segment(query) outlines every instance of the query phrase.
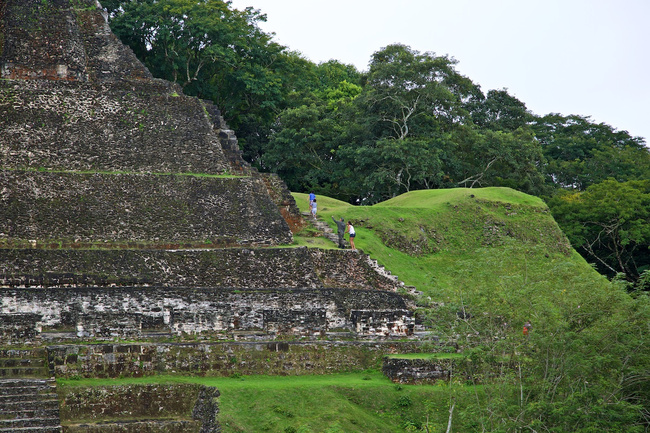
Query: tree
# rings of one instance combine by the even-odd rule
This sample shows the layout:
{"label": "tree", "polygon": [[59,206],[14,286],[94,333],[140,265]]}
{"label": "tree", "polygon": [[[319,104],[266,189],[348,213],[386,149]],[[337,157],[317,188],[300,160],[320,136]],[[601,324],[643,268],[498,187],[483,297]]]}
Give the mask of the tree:
{"label": "tree", "polygon": [[562,188],[584,190],[592,184],[599,183],[610,177],[622,182],[630,180],[640,180],[650,178],[650,152],[641,137],[632,137],[625,131],[617,131],[605,123],[595,124],[586,117],[573,115],[564,117],[558,114],[549,114],[534,121],[532,126],[537,140],[540,142],[547,162],[546,168],[547,180],[551,185]]}
{"label": "tree", "polygon": [[543,190],[544,179],[539,169],[544,161],[539,143],[535,141],[529,128],[520,128],[514,131],[494,131],[489,129],[479,130],[468,127],[456,128],[449,139],[454,143],[454,149],[451,153],[456,161],[450,162],[448,172],[458,186],[467,187],[506,186],[525,192],[539,195]]}
{"label": "tree", "polygon": [[262,161],[264,167],[279,174],[293,191],[312,191],[340,198],[345,192],[341,190],[340,177],[338,173],[340,161],[338,151],[347,133],[346,129],[355,109],[351,102],[361,93],[361,88],[356,84],[348,82],[348,78],[353,79],[355,70],[338,63],[329,62],[314,68],[320,84],[304,91],[302,95],[296,95],[296,100],[301,102],[295,107],[284,110],[273,125],[274,129]]}
{"label": "tree", "polygon": [[457,62],[445,56],[437,56],[433,53],[420,53],[405,45],[395,44],[388,46],[373,54],[364,87],[364,92],[359,101],[365,108],[368,115],[376,117],[382,127],[377,133],[378,139],[388,136],[398,139],[403,139],[410,135],[421,135],[437,130],[450,128],[454,123],[465,121],[467,113],[461,101],[480,90],[467,78],[455,71],[454,66]]}
{"label": "tree", "polygon": [[581,250],[587,259],[594,260],[601,272],[613,277],[619,273],[625,274],[628,279],[635,280],[650,267],[650,255],[648,250],[650,246],[650,181],[637,181],[619,182],[613,179],[609,179],[603,182],[589,186],[584,192],[567,192],[559,195],[548,202],[554,216],[576,249]]}
{"label": "tree", "polygon": [[440,151],[436,146],[435,139],[413,138],[400,139],[386,138],[377,141],[373,147],[363,146],[357,148],[355,157],[357,169],[363,173],[367,173],[363,181],[364,190],[373,193],[366,196],[372,202],[383,200],[414,189],[429,189],[440,186],[443,177],[442,166],[439,156]]}
{"label": "tree", "polygon": [[463,104],[464,99],[479,91],[472,82],[454,70],[455,60],[430,53],[421,53],[404,45],[397,44],[388,46],[373,54],[369,71],[362,81],[363,91],[355,101],[357,117],[353,122],[355,126],[348,128],[346,138],[339,151],[341,162],[348,170],[344,181],[356,186],[358,193],[353,202],[374,203],[410,190],[441,187],[444,182],[443,162],[448,146],[444,139],[445,132],[451,131],[464,122],[470,122]]}
{"label": "tree", "polygon": [[485,98],[477,98],[470,101],[467,105],[471,113],[472,122],[481,128],[485,128],[497,131],[514,131],[529,124],[533,117],[528,111],[525,104],[509,94],[506,89],[501,90],[490,90]]}
{"label": "tree", "polygon": [[262,36],[254,24],[263,17],[250,9],[243,12],[230,9],[228,3],[215,0],[139,0],[119,2],[119,7],[111,10],[111,25],[114,33],[129,45],[154,75],[164,77],[185,87],[205,77],[202,71],[206,70],[208,78],[216,65],[226,65],[239,63],[238,57],[247,52],[249,36],[257,38]]}

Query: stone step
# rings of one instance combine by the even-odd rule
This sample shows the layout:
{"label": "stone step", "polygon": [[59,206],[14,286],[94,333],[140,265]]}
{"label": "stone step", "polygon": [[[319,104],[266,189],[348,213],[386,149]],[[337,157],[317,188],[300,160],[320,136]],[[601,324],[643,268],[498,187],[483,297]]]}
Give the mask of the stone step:
{"label": "stone step", "polygon": [[19,388],[35,387],[40,390],[46,389],[51,390],[56,389],[56,383],[54,379],[48,378],[5,378],[0,380],[0,389]]}
{"label": "stone step", "polygon": [[46,367],[17,367],[13,368],[0,368],[0,378],[13,378],[34,377],[38,377],[42,378],[49,377],[49,369]]}
{"label": "stone step", "polygon": [[21,391],[14,394],[8,394],[0,395],[0,406],[7,403],[20,402],[25,402],[37,400],[45,400],[56,399],[58,398],[56,394],[41,394],[37,392],[39,391],[34,392],[34,390],[26,390],[23,388],[14,388],[12,389]]}
{"label": "stone step", "polygon": [[42,391],[43,388],[35,385],[21,386],[4,386],[0,385],[0,396],[22,394],[37,394]]}
{"label": "stone step", "polygon": [[0,433],[9,432],[23,432],[46,433],[61,432],[62,428],[60,424],[58,397],[56,393],[56,382],[52,379],[18,378],[0,379]]}
{"label": "stone step", "polygon": [[39,407],[30,409],[26,408],[23,406],[16,409],[12,411],[4,410],[0,408],[0,420],[4,419],[8,419],[9,415],[13,418],[54,418],[59,416],[59,412],[58,401],[52,403],[54,404],[50,404],[51,408],[44,408],[42,404],[39,405]]}
{"label": "stone step", "polygon": [[13,428],[13,429],[29,427],[55,427],[61,425],[59,420],[58,415],[56,417],[42,418],[20,418],[0,420],[0,430],[8,428]]}
{"label": "stone step", "polygon": [[56,433],[60,433],[63,431],[61,426],[50,426],[52,427],[46,426],[47,427],[39,426],[33,426],[35,427],[30,427],[14,428],[16,427],[8,428],[0,428],[0,433]]}
{"label": "stone step", "polygon": [[27,410],[36,412],[41,409],[45,410],[58,409],[59,405],[58,400],[52,399],[46,399],[44,400],[36,400],[26,401],[10,402],[2,404],[0,408],[1,413],[17,413],[22,410]]}
{"label": "stone step", "polygon": [[[325,238],[329,240],[338,246],[338,235],[327,223],[323,221],[318,219],[318,215],[315,220],[309,213],[304,212],[303,215],[311,217],[311,220],[315,228],[321,232]],[[344,239],[344,245],[348,245]]]}
{"label": "stone step", "polygon": [[44,358],[0,358],[0,368],[14,368],[18,367],[22,368],[31,367],[46,367],[46,362]]}
{"label": "stone step", "polygon": [[44,358],[47,356],[47,352],[45,348],[25,349],[10,349],[4,348],[0,350],[0,358],[24,358],[33,359]]}
{"label": "stone step", "polygon": [[95,433],[112,432],[135,433],[183,433],[193,431],[198,431],[201,427],[201,423],[197,421],[185,420],[187,421],[173,420],[145,420],[141,421],[130,421],[109,423],[66,425],[66,432],[71,433]]}

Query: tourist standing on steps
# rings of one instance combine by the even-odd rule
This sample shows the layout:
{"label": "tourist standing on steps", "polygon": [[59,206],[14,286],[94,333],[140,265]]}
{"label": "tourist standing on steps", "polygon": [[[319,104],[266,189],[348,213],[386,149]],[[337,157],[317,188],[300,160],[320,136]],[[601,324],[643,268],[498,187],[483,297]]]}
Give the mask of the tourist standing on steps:
{"label": "tourist standing on steps", "polygon": [[315,197],[311,203],[311,213],[314,218],[316,218],[317,208],[317,202]]}
{"label": "tourist standing on steps", "polygon": [[316,195],[312,192],[310,192],[309,197],[309,212],[311,212],[312,208],[313,202],[316,198]]}
{"label": "tourist standing on steps", "polygon": [[354,242],[355,237],[356,233],[351,221],[348,221],[348,225],[345,233],[349,233],[349,239],[350,245],[352,250],[356,250]]}
{"label": "tourist standing on steps", "polygon": [[341,248],[345,248],[344,239],[344,234],[346,230],[346,224],[343,217],[340,218],[340,221],[338,221],[332,216],[333,221],[335,222],[337,226],[338,242],[338,247]]}

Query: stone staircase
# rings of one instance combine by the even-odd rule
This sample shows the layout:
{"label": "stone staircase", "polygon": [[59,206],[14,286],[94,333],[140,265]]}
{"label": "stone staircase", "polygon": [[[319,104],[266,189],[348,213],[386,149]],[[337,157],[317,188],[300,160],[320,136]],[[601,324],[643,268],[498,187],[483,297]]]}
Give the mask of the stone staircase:
{"label": "stone staircase", "polygon": [[[406,292],[412,295],[416,295],[420,294],[414,286],[409,286],[400,281],[396,275],[392,275],[390,271],[366,254],[364,254],[368,263],[377,273],[393,280],[406,290]],[[316,229],[322,233],[325,238],[331,241],[338,246],[338,234],[325,222],[319,219],[312,217],[310,213],[304,212],[301,214],[306,218],[308,218]],[[345,239],[344,242],[345,247],[348,249],[349,245]]]}
{"label": "stone staircase", "polygon": [[50,377],[44,349],[31,350],[27,349],[1,349],[0,354],[0,433],[11,432],[19,433],[24,432],[45,433],[62,432],[59,414],[59,405],[56,390],[56,382]]}
{"label": "stone staircase", "polygon": [[[338,246],[338,235],[327,223],[323,221],[318,219],[318,216],[314,219],[309,212],[303,212],[302,215],[310,221],[316,229],[322,233],[324,237],[332,242]],[[344,240],[343,243],[347,249],[350,245]]]}

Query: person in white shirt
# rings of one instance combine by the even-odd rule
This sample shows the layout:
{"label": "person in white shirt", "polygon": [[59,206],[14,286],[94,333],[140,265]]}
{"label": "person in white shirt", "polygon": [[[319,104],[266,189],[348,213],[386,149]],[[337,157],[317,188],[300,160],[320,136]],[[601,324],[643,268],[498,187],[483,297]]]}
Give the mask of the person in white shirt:
{"label": "person in white shirt", "polygon": [[355,246],[354,241],[356,234],[355,230],[351,222],[352,221],[348,221],[347,226],[346,233],[349,233],[349,239],[350,245],[352,250],[356,250]]}

